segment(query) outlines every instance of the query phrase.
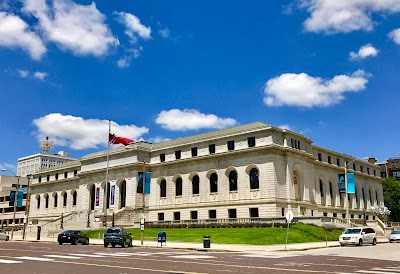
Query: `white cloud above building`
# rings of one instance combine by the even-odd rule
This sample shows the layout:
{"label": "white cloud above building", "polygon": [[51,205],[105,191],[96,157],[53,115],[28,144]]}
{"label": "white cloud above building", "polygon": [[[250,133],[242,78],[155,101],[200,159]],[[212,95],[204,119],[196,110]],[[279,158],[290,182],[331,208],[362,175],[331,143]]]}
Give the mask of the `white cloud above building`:
{"label": "white cloud above building", "polygon": [[172,109],[167,111],[161,111],[155,120],[156,124],[157,124],[166,129],[174,131],[178,131],[195,130],[208,128],[211,129],[221,129],[233,126],[237,124],[236,120],[231,118],[221,118],[213,114],[205,114],[193,109],[186,109],[182,110],[178,109]]}
{"label": "white cloud above building", "polygon": [[397,28],[390,32],[388,36],[397,44],[400,45],[400,28]]}
{"label": "white cloud above building", "polygon": [[296,74],[294,73],[287,73],[271,79],[266,82],[264,92],[265,93],[264,102],[267,106],[288,106],[312,108],[313,107],[324,107],[336,104],[343,100],[345,92],[357,92],[365,89],[370,75],[361,70],[359,70],[350,75],[337,75],[330,79],[325,79],[318,77],[313,77],[305,73]]}
{"label": "white cloud above building", "polygon": [[359,49],[358,52],[350,52],[349,56],[351,60],[364,59],[368,57],[374,57],[378,55],[379,51],[379,50],[374,47],[370,44],[366,44]]}

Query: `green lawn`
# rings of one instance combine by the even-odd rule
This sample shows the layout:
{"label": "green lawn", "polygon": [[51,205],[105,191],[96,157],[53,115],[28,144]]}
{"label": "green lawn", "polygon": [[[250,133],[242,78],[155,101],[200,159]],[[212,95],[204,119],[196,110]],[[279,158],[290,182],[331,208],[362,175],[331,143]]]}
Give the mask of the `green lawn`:
{"label": "green lawn", "polygon": [[[284,244],[286,239],[286,228],[175,228],[161,229],[147,228],[144,232],[144,236],[145,240],[151,240],[156,241],[159,231],[166,231],[167,241],[190,242],[203,242],[203,236],[210,235],[212,243],[241,244],[263,245]],[[299,223],[291,226],[289,230],[288,243],[292,243],[315,242],[328,240],[333,241],[337,240],[342,231],[340,230],[326,230],[323,228]],[[93,230],[86,233],[90,238],[95,238],[102,237],[105,230]],[[132,233],[133,239],[140,239],[140,229],[136,228],[131,228],[127,230]]]}

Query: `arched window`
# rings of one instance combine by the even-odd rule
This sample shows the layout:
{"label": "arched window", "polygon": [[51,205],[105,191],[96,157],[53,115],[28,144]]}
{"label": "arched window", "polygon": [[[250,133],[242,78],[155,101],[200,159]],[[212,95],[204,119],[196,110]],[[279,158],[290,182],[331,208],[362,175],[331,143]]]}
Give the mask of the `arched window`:
{"label": "arched window", "polygon": [[323,182],[320,178],[319,182],[320,194],[321,198],[325,197],[324,196]]}
{"label": "arched window", "polygon": [[300,195],[299,189],[300,191],[299,182],[298,174],[297,170],[293,170],[293,185],[294,195],[296,200],[300,200],[300,196],[299,193]]}
{"label": "arched window", "polygon": [[62,194],[63,198],[63,207],[66,207],[67,205],[67,193],[65,192]]}
{"label": "arched window", "polygon": [[213,193],[218,192],[218,177],[216,173],[212,173],[214,174],[211,174],[210,179],[210,192]]}
{"label": "arched window", "polygon": [[366,200],[364,188],[362,188],[362,196],[364,204],[364,208],[366,208],[366,205],[365,207],[366,203]]}
{"label": "arched window", "polygon": [[178,196],[182,196],[182,178],[180,177],[176,179],[175,186],[175,195]]}
{"label": "arched window", "polygon": [[236,171],[231,171],[229,174],[229,191],[236,191],[238,190],[237,181],[238,176]]}
{"label": "arched window", "polygon": [[379,205],[378,193],[376,190],[375,192],[376,200],[375,198],[376,205]]}
{"label": "arched window", "polygon": [[36,196],[37,202],[37,207],[39,210],[40,206],[41,199],[40,195],[38,195]]}
{"label": "arched window", "polygon": [[74,191],[72,195],[73,199],[72,205],[75,206],[77,205],[77,191]]}
{"label": "arched window", "polygon": [[58,204],[58,194],[56,193],[53,194],[54,202],[54,208],[57,208]]}
{"label": "arched window", "polygon": [[197,175],[195,175],[192,180],[192,194],[199,194],[199,176]]}
{"label": "arched window", "polygon": [[162,180],[160,183],[160,197],[166,197],[166,180]]}
{"label": "arched window", "polygon": [[254,168],[253,167],[250,171],[249,175],[250,183],[250,189],[259,189],[259,174],[258,169]]}
{"label": "arched window", "polygon": [[371,193],[371,189],[369,189],[369,197],[371,205],[372,205],[372,198],[373,200]]}
{"label": "arched window", "polygon": [[332,182],[329,182],[329,190],[330,196],[333,200],[333,191]]}
{"label": "arched window", "polygon": [[359,205],[359,200],[357,199],[359,199],[358,195],[357,186],[355,188],[355,196],[356,206],[358,209]]}
{"label": "arched window", "polygon": [[44,197],[45,199],[45,208],[48,208],[49,204],[49,195],[46,193]]}

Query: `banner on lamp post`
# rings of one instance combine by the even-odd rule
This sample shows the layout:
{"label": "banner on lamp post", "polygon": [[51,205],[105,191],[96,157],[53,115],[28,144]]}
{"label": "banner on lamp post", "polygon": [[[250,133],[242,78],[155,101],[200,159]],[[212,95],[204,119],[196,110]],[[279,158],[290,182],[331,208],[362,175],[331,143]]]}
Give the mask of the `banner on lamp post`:
{"label": "banner on lamp post", "polygon": [[339,193],[344,193],[346,192],[345,179],[345,174],[339,174],[338,177],[338,181]]}
{"label": "banner on lamp post", "polygon": [[354,173],[347,173],[347,193],[355,193],[355,178]]}

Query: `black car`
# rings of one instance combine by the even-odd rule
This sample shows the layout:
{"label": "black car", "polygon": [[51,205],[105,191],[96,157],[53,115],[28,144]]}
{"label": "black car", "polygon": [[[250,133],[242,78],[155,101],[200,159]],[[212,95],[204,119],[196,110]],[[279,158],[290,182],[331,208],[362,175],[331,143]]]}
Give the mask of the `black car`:
{"label": "black car", "polygon": [[118,227],[112,227],[107,229],[104,235],[104,247],[107,247],[110,243],[112,247],[115,247],[115,245],[122,245],[120,246],[125,247],[127,246],[131,247],[133,246],[131,233],[129,233],[126,229]]}
{"label": "black car", "polygon": [[64,231],[58,235],[58,241],[59,245],[62,245],[64,243],[70,243],[73,245],[77,245],[75,244],[80,243],[84,245],[88,245],[89,243],[89,239],[82,231],[76,230],[66,230]]}

